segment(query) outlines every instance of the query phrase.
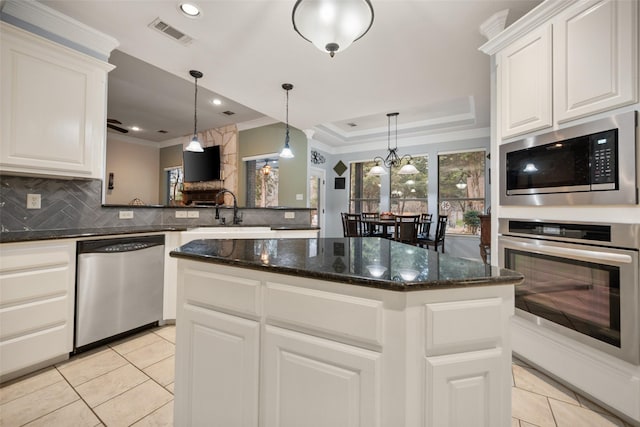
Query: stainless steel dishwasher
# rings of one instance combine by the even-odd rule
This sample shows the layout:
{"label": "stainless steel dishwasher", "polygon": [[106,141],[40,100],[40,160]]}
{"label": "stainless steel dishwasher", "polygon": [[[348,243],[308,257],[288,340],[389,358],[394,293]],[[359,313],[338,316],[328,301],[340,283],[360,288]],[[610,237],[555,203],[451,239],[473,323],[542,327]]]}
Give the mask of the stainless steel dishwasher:
{"label": "stainless steel dishwasher", "polygon": [[164,251],[164,235],[153,235],[100,240],[82,241],[77,242],[77,265],[75,331],[74,351],[87,349],[113,338],[149,325],[156,324],[162,319],[163,305]]}

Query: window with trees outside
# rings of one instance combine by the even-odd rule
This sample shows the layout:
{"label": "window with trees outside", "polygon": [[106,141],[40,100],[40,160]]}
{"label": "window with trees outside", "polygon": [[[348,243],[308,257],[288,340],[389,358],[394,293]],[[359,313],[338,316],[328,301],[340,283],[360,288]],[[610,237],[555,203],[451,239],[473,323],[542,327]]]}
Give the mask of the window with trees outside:
{"label": "window with trees outside", "polygon": [[479,234],[480,220],[478,215],[483,213],[485,208],[485,163],[486,155],[485,150],[445,154],[438,155],[438,183],[439,213],[448,216],[448,222],[447,233],[470,234]]}
{"label": "window with trees outside", "polygon": [[378,175],[370,175],[369,171],[376,163],[372,161],[368,162],[356,163],[351,163],[350,180],[350,193],[349,208],[351,213],[374,212],[379,212],[380,202],[380,195],[381,177]]}
{"label": "window with trees outside", "polygon": [[272,159],[262,159],[246,161],[247,179],[247,207],[267,207],[278,206],[278,187],[279,177],[278,160]]}
{"label": "window with trees outside", "polygon": [[390,211],[397,215],[410,214],[428,213],[427,193],[428,175],[428,156],[414,156],[411,163],[419,170],[419,174],[405,175],[398,174],[400,167],[391,167],[390,198]]}

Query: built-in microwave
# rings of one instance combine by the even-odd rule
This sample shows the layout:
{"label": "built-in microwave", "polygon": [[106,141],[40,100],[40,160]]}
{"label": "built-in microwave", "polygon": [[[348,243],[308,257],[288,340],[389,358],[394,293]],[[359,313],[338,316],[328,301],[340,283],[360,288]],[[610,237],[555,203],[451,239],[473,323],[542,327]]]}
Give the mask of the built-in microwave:
{"label": "built-in microwave", "polygon": [[530,137],[500,146],[500,204],[505,205],[533,205],[638,204],[637,153],[637,111],[632,111],[556,131]]}

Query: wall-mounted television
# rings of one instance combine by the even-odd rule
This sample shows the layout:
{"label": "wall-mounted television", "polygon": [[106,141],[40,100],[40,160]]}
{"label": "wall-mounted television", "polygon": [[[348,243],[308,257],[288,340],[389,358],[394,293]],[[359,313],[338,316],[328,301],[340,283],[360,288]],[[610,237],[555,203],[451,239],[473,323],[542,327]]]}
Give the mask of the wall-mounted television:
{"label": "wall-mounted television", "polygon": [[195,152],[183,151],[183,158],[184,182],[196,182],[218,180],[220,179],[220,170],[221,166],[220,155],[220,146],[212,146],[204,148],[204,152]]}

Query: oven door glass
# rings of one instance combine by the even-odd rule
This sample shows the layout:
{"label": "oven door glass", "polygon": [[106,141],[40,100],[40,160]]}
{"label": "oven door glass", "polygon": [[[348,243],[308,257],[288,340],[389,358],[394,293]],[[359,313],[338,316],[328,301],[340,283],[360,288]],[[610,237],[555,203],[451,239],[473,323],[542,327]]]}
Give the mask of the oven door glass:
{"label": "oven door glass", "polygon": [[516,288],[515,303],[517,308],[616,347],[621,347],[620,271],[621,267],[525,251],[505,248],[505,267],[522,273],[525,277],[524,283]]}

